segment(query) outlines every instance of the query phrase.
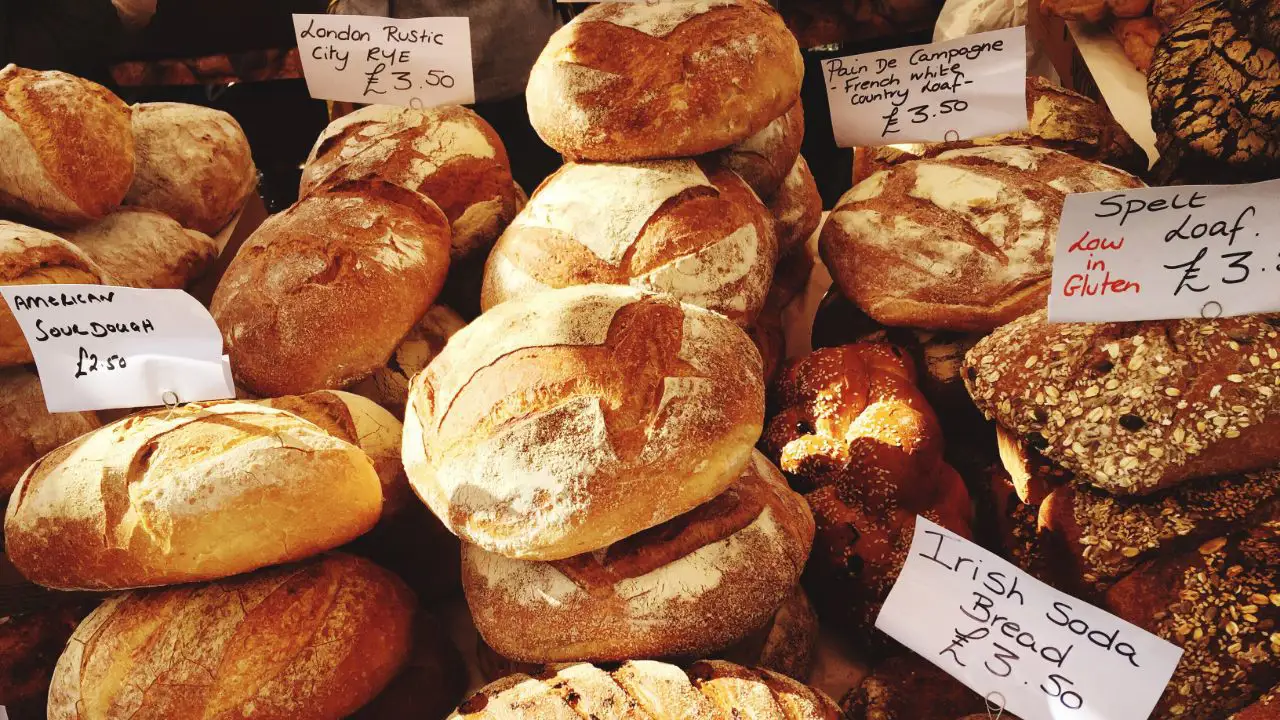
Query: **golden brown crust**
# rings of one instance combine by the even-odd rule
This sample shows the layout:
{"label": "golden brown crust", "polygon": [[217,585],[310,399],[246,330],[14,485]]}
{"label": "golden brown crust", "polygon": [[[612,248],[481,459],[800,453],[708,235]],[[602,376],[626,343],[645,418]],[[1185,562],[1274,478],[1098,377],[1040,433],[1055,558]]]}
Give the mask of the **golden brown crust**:
{"label": "golden brown crust", "polygon": [[804,136],[805,124],[803,104],[797,100],[787,111],[754,135],[716,154],[717,159],[728,169],[738,174],[760,198],[770,197],[776,193],[798,160]]}
{"label": "golden brown crust", "polygon": [[162,213],[145,209],[120,208],[102,219],[78,229],[63,232],[62,236],[82,250],[108,274],[114,283],[127,287],[182,289],[203,275],[219,255],[217,241],[202,232],[184,228],[177,221]]}
{"label": "golden brown crust", "polygon": [[848,714],[848,720],[952,720],[970,713],[982,713],[982,718],[988,718],[983,698],[933,664],[919,656],[909,654],[888,659],[881,663],[843,701],[844,709]]}
{"label": "golden brown crust", "polygon": [[348,720],[406,720],[442,718],[448,715],[463,697],[467,688],[467,666],[439,619],[419,610],[414,620],[413,648],[407,664],[400,673],[375,700],[350,716]]}
{"label": "golden brown crust", "polygon": [[805,251],[804,244],[818,228],[822,215],[822,199],[811,171],[803,156],[798,156],[778,190],[767,201],[767,206],[777,222],[777,232],[780,256],[784,257]]}
{"label": "golden brown crust", "polygon": [[39,378],[35,373],[25,368],[0,369],[0,506],[5,503],[25,470],[45,454],[59,446],[99,427],[100,423],[94,412],[49,413],[46,408]]}
{"label": "golden brown crust", "polygon": [[1162,34],[1161,22],[1152,16],[1135,18],[1116,19],[1111,22],[1111,32],[1120,43],[1125,55],[1140,72],[1147,73],[1151,64],[1156,46],[1159,42]]}
{"label": "golden brown crust", "polygon": [[375,370],[371,376],[351,387],[351,391],[378,403],[398,416],[403,417],[412,378],[424,370],[431,361],[442,351],[450,338],[468,324],[461,316],[447,306],[435,304],[425,313],[402,340],[384,367]]}

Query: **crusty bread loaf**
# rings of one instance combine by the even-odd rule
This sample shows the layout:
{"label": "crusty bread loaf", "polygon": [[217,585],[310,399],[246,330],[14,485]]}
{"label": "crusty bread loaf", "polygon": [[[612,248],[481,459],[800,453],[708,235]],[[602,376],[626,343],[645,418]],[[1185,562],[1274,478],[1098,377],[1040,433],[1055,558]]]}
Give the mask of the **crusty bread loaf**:
{"label": "crusty bread loaf", "polygon": [[455,261],[487,251],[518,210],[519,199],[505,147],[493,128],[472,110],[457,105],[425,109],[375,105],[362,108],[331,123],[316,141],[303,169],[299,195],[304,196],[324,182],[378,178],[429,196],[443,210],[452,228],[452,256]]}
{"label": "crusty bread loaf", "polygon": [[[73,284],[104,284],[111,281],[101,268],[84,252],[72,244],[52,234],[16,223],[0,220],[0,285]],[[19,365],[32,362],[33,356],[19,324],[6,302],[0,301],[0,366]]]}
{"label": "crusty bread loaf", "polygon": [[373,400],[403,418],[411,379],[420,372],[442,351],[450,337],[466,325],[466,321],[449,307],[437,304],[432,306],[418,321],[400,343],[384,367],[375,370],[371,376],[351,387],[351,391]]}
{"label": "crusty bread loaf", "polygon": [[589,8],[552,36],[532,69],[526,94],[531,123],[546,143],[572,160],[618,161],[695,156],[724,148],[751,137],[792,107],[799,96],[803,67],[798,45],[776,12],[758,0],[679,0],[654,5],[639,3],[602,3]]}
{"label": "crusty bread loaf", "polygon": [[519,559],[556,560],[598,549],[695,508],[732,485],[749,459],[764,416],[761,360],[746,334],[717,313],[624,287],[595,285],[550,291],[492,309],[454,336],[444,350],[412,384],[406,416],[403,460],[415,491],[457,535],[492,552]]}
{"label": "crusty bread loaf", "polygon": [[717,156],[724,166],[737,173],[762,199],[774,195],[792,170],[799,156],[804,135],[805,123],[803,104],[798,100],[789,110],[754,135],[719,152]]}
{"label": "crusty bread loaf", "polygon": [[136,104],[132,110],[132,130],[136,145],[137,165],[132,184],[124,200],[125,204],[155,210],[171,217],[185,227],[215,236],[238,213],[257,186],[257,174],[247,138],[236,120],[226,112],[196,105],[164,102]]}
{"label": "crusty bread loaf", "polygon": [[1163,33],[1160,21],[1156,17],[1146,16],[1134,18],[1116,18],[1111,21],[1111,30],[1113,35],[1119,42],[1126,56],[1141,73],[1148,73],[1154,57],[1155,48],[1159,43]]}
{"label": "crusty bread loaf", "polygon": [[24,471],[42,456],[57,447],[99,427],[100,423],[94,412],[76,412],[52,414],[47,411],[39,378],[35,373],[25,368],[14,367],[0,370],[0,506],[5,503]]}
{"label": "crusty bread loaf", "polygon": [[237,383],[259,396],[274,396],[345,387],[383,367],[399,343],[430,306],[441,289],[449,263],[449,225],[442,212],[426,197],[377,179],[327,186],[267,220],[248,238],[227,269],[213,297],[210,309],[221,330]]}
{"label": "crusty bread loaf", "polygon": [[122,202],[134,176],[135,154],[129,107],[103,86],[62,72],[29,70],[11,64],[0,70],[0,208],[7,208],[39,222],[62,226],[75,226],[103,217]]}
{"label": "crusty bread loaf", "polygon": [[487,685],[459,706],[449,720],[496,720],[510,718],[537,718],[541,720],[579,720],[583,718],[686,718],[690,720],[718,720],[725,717],[772,718],[779,720],[841,720],[839,707],[820,691],[768,670],[747,668],[723,661],[714,660],[697,662],[687,671],[661,661],[629,661],[610,673],[589,664],[560,665],[539,677],[517,674]]}
{"label": "crusty bread loaf", "polygon": [[518,561],[466,544],[463,548],[463,584],[475,625],[488,644],[501,655],[524,662],[609,661],[682,655],[702,656],[725,647],[768,620],[798,581],[813,539],[813,519],[803,498],[791,491],[779,471],[757,452],[733,487],[690,512],[599,550],[555,562]]}
{"label": "crusty bread loaf", "polygon": [[365,452],[286,411],[236,402],[156,410],[122,419],[53,450],[26,471],[11,498],[5,522],[6,551],[13,564],[32,582],[59,589],[119,589],[216,579],[270,565],[302,559],[344,543],[369,530],[378,520],[382,499],[377,473]]}
{"label": "crusty bread loaf", "polygon": [[797,156],[794,164],[775,193],[767,199],[767,206],[776,221],[778,243],[781,256],[804,251],[804,244],[819,226],[822,214],[822,200],[813,175],[803,156]]}
{"label": "crusty bread loaf", "polygon": [[483,309],[549,289],[592,283],[630,285],[639,289],[670,294],[683,301],[720,312],[744,327],[750,325],[763,304],[779,253],[772,217],[747,185],[733,172],[691,160],[666,160],[621,164],[568,164],[544,182],[498,241],[486,265],[481,301]]}
{"label": "crusty bread loaf", "polygon": [[874,319],[886,325],[949,330],[984,332],[1045,305],[1051,281],[1053,249],[1063,202],[1067,193],[1141,187],[1143,183],[1125,172],[1045,148],[996,146],[949,151],[934,158],[904,163],[870,176],[843,196],[823,227],[820,244],[821,255],[841,292]]}
{"label": "crusty bread loaf", "polygon": [[1053,491],[1074,479],[1074,474],[1049,460],[1038,450],[1032,447],[1009,429],[998,425],[996,429],[997,450],[1001,464],[1008,474],[1020,501],[1039,507]]}
{"label": "crusty bread loaf", "polygon": [[122,208],[89,225],[62,233],[63,237],[81,249],[111,276],[114,284],[131,287],[181,289],[203,275],[217,257],[219,250],[215,240],[202,232],[185,228],[167,215],[146,209]]}
{"label": "crusty bread loaf", "polygon": [[1280,320],[1273,316],[1175,320],[1134,323],[1049,324],[1043,310],[1006,325],[976,344],[966,356],[965,381],[977,407],[992,419],[1021,436],[1051,460],[1076,473],[1079,478],[1113,494],[1145,494],[1195,478],[1270,468],[1280,463]]}
{"label": "crusty bread loaf", "polygon": [[419,611],[415,616],[412,652],[405,667],[376,699],[350,716],[348,720],[432,720],[446,717],[463,697],[468,686],[468,667],[439,620],[426,612]]}
{"label": "crusty bread loaf", "polygon": [[108,599],[79,626],[57,664],[49,696],[48,720],[126,720],[139,717],[281,720],[341,720],[375,697],[405,664],[410,652],[415,599],[396,577],[367,561],[343,554],[330,554],[306,563],[268,570],[220,582],[119,595]]}

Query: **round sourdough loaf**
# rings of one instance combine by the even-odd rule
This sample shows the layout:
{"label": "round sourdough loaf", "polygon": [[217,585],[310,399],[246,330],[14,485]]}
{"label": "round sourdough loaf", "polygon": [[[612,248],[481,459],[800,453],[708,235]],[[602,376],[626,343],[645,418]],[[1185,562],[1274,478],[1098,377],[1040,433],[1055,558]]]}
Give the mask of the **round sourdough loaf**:
{"label": "round sourdough loaf", "polygon": [[345,387],[384,366],[399,343],[430,306],[443,285],[449,262],[449,225],[436,204],[420,194],[380,180],[363,180],[328,186],[309,195],[284,212],[270,218],[249,237],[227,269],[213,297],[210,309],[221,330],[237,383],[258,396],[274,396]]}
{"label": "round sourdough loaf", "polygon": [[605,661],[681,655],[700,657],[731,644],[769,620],[798,581],[812,542],[815,524],[804,499],[789,488],[781,473],[756,451],[736,484],[715,498],[678,517],[596,551],[549,563],[511,559],[470,545],[463,545],[463,584],[475,624],[487,644],[500,654],[523,662]]}
{"label": "round sourdough loaf", "polygon": [[159,212],[138,208],[122,208],[89,225],[62,233],[63,237],[81,249],[110,275],[115,284],[131,287],[181,289],[204,274],[219,254],[216,240],[202,232],[185,228],[172,218]]}
{"label": "round sourdough loaf", "polygon": [[799,157],[805,129],[803,104],[798,99],[789,110],[754,135],[720,152],[718,156],[725,167],[737,173],[762,198],[769,197],[777,191]]}
{"label": "round sourdough loaf", "polygon": [[425,109],[375,105],[362,108],[333,122],[319,137],[304,166],[299,193],[304,196],[324,182],[377,178],[420,192],[432,199],[446,215],[452,227],[452,256],[456,260],[487,250],[518,210],[519,199],[505,147],[493,128],[472,110],[457,105]]}
{"label": "round sourdough loaf", "polygon": [[122,202],[134,176],[135,150],[128,106],[103,86],[62,72],[30,70],[10,64],[0,70],[0,208],[7,208],[38,221],[60,226],[76,226],[104,216]]}
{"label": "round sourdough loaf", "polygon": [[680,0],[655,4],[633,3],[602,3],[591,7],[553,35],[532,69],[526,94],[531,123],[546,143],[572,160],[621,161],[692,156],[719,150],[751,137],[792,107],[798,99],[804,67],[797,42],[773,8],[758,0]]}
{"label": "round sourdough loaf", "polygon": [[422,500],[460,537],[493,552],[522,559],[555,560],[598,549],[684,513],[721,493],[736,481],[760,432],[764,413],[761,358],[745,333],[717,313],[624,287],[596,285],[551,291],[493,309],[455,335],[440,355],[412,383],[406,417],[403,457],[411,483]]}
{"label": "round sourdough loaf", "polygon": [[442,351],[449,339],[466,325],[466,321],[449,307],[437,304],[432,306],[413,327],[400,343],[384,367],[378,369],[369,377],[352,387],[351,391],[370,399],[402,417],[407,400],[411,379],[420,372]]}
{"label": "round sourdough loaf", "polygon": [[25,470],[42,456],[57,447],[99,427],[100,423],[94,412],[49,413],[46,408],[39,377],[27,368],[16,367],[0,370],[0,505],[5,502]]}
{"label": "round sourdough loaf", "polygon": [[[109,280],[104,271],[83,251],[60,237],[21,224],[0,220],[0,285],[79,284],[107,284]],[[34,361],[31,351],[19,324],[6,302],[0,302],[0,367],[25,364]]]}
{"label": "round sourdough loaf", "polygon": [[776,192],[767,199],[767,207],[775,219],[780,255],[785,256],[797,252],[803,253],[805,243],[818,228],[821,221],[822,211],[822,199],[811,171],[805,159],[798,155],[794,164]]}
{"label": "round sourdough loaf", "polygon": [[350,541],[377,523],[383,500],[378,475],[368,456],[355,446],[288,412],[237,401],[150,411],[122,419],[49,452],[26,471],[12,495],[5,520],[6,553],[28,580],[52,588],[105,590],[162,585],[221,578],[270,565],[302,559]]}
{"label": "round sourdough loaf", "polygon": [[722,313],[743,327],[750,324],[763,305],[778,257],[773,218],[747,185],[733,172],[686,159],[616,164],[568,164],[543,183],[496,244],[486,265],[480,305],[486,310],[506,301],[554,288],[595,283],[619,284],[672,295],[682,301]]}
{"label": "round sourdough loaf", "polygon": [[363,559],[336,553],[307,562],[214,583],[124,594],[109,598],[78,626],[56,666],[49,693],[48,720],[126,720],[143,717],[278,720],[341,720],[372,700],[407,663],[412,645],[415,598],[396,576]]}

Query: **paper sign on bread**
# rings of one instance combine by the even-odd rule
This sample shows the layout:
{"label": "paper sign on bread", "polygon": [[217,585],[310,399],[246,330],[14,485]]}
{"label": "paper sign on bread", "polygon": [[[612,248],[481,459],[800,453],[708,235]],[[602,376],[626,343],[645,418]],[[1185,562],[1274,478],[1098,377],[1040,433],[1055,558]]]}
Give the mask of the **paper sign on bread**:
{"label": "paper sign on bread", "polygon": [[5,285],[0,290],[30,345],[41,380],[46,405],[50,413],[155,406],[179,402],[233,398],[235,394],[229,363],[222,352],[222,337],[210,314],[196,299],[182,290],[112,287],[98,285]]}
{"label": "paper sign on bread", "polygon": [[880,146],[889,144],[967,139],[1026,129],[1029,120],[1026,105],[1026,28],[1018,27],[973,35],[945,42],[829,59],[822,64],[836,142],[840,147]]}
{"label": "paper sign on bread", "polygon": [[1137,720],[1149,717],[1184,652],[1180,648],[1093,606],[1049,587],[997,556],[919,516],[905,565],[877,620],[880,629],[986,698],[990,706],[1027,720]]}
{"label": "paper sign on bread", "polygon": [[1048,307],[1049,322],[1105,322],[1231,316],[1280,311],[1280,203],[1280,180],[1238,186],[1187,186],[1073,194],[1065,199],[1055,247],[1052,287]]}

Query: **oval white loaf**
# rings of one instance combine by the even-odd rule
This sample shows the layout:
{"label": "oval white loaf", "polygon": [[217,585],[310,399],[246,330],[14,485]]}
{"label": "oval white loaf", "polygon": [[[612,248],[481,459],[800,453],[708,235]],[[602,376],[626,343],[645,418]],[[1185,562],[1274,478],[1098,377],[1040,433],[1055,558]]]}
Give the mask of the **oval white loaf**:
{"label": "oval white loaf", "polygon": [[413,488],[442,521],[463,539],[508,557],[554,560],[597,549],[676,516],[719,494],[737,479],[760,433],[763,415],[762,360],[745,333],[717,313],[624,287],[594,285],[551,291],[494,308],[460,331],[411,386],[402,455]]}
{"label": "oval white loaf", "polygon": [[304,558],[348,542],[372,528],[381,512],[382,496],[378,475],[368,456],[358,448],[285,411],[239,402],[228,402],[149,411],[117,421],[51,452],[26,470],[11,498],[5,520],[6,554],[22,574],[35,583],[58,589],[112,590],[215,579]]}
{"label": "oval white loaf", "polygon": [[99,427],[100,423],[94,412],[49,413],[46,408],[40,381],[36,373],[26,368],[17,367],[0,370],[0,505],[5,503],[24,471],[42,456],[57,447]]}
{"label": "oval white loaf", "polygon": [[81,228],[63,232],[62,236],[82,250],[110,275],[114,283],[127,287],[182,289],[205,273],[218,255],[218,246],[214,239],[202,232],[185,228],[175,220],[159,212],[137,208],[121,208],[102,219]]}

